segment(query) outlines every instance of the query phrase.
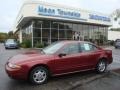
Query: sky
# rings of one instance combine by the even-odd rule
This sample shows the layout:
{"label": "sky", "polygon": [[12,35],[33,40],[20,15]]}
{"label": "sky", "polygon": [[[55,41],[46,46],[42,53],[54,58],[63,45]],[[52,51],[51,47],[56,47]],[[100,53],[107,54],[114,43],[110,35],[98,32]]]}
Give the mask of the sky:
{"label": "sky", "polygon": [[[109,15],[110,14],[115,10],[119,8],[120,8],[120,0],[31,0],[34,1],[43,1],[52,3],[66,5],[66,6],[70,6],[83,9],[93,11],[95,11],[107,14]],[[8,31],[12,30],[14,23],[16,19],[16,17],[22,5],[25,1],[28,1],[26,0],[0,0],[0,32],[10,32]]]}

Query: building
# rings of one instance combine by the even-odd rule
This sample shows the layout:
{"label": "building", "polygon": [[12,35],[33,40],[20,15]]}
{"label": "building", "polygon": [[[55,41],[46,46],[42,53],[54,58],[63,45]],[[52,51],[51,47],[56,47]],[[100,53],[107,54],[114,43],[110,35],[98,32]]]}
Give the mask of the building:
{"label": "building", "polygon": [[53,4],[48,3],[39,1],[30,1],[24,3],[17,17],[14,27],[14,32],[19,35],[19,41],[21,42],[27,39],[27,40],[31,40],[33,48],[34,46],[35,48],[36,43],[40,42],[41,43],[49,44],[52,42],[60,40],[83,40],[87,41],[96,42],[99,44],[103,44],[107,41],[108,31],[108,27],[112,25],[111,20],[111,18],[107,15],[101,13],[95,12],[91,12],[89,11],[76,8]]}

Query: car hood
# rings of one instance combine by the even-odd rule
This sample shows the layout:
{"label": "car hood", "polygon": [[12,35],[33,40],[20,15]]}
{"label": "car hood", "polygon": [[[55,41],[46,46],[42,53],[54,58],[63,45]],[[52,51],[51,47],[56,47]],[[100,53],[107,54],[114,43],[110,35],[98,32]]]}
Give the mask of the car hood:
{"label": "car hood", "polygon": [[32,61],[39,60],[47,60],[54,57],[52,56],[54,55],[48,55],[34,52],[26,52],[28,53],[19,54],[14,56],[10,58],[8,62],[15,64],[19,64]]}

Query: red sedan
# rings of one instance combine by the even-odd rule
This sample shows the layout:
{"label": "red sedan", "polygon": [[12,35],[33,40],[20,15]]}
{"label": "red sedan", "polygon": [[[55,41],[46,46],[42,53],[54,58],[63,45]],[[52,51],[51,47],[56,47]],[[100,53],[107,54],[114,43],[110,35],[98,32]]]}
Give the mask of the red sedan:
{"label": "red sedan", "polygon": [[10,77],[16,79],[31,80],[29,81],[35,84],[42,84],[46,82],[50,76],[54,76],[66,74],[78,72],[83,71],[95,69],[98,73],[102,73],[105,72],[108,65],[109,64],[111,64],[113,59],[112,58],[112,51],[110,50],[105,50],[93,44],[88,42],[78,41],[61,41],[52,44],[49,46],[45,48],[39,53],[27,53],[18,55],[11,58],[10,58],[6,64],[6,71],[9,76]]}

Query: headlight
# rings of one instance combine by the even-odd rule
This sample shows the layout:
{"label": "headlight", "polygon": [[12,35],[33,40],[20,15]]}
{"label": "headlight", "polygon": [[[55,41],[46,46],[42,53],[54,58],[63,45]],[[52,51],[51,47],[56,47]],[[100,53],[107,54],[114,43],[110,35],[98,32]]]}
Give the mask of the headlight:
{"label": "headlight", "polygon": [[21,67],[21,66],[10,63],[8,63],[8,66],[11,68],[16,69],[20,69]]}

